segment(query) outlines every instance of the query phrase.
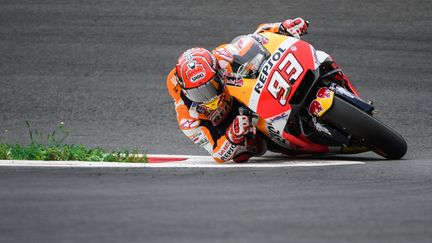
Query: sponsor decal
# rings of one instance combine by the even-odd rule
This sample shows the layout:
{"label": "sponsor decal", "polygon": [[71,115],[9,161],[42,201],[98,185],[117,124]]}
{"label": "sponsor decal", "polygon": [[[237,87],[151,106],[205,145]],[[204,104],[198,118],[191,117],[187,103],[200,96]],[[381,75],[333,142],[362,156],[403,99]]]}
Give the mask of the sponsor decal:
{"label": "sponsor decal", "polygon": [[281,104],[279,105],[285,106],[288,102],[288,97],[291,91],[291,87],[287,80],[293,83],[300,77],[304,70],[303,68],[297,59],[293,54],[289,52],[285,55],[286,48],[279,47],[277,51],[272,55],[263,67],[260,74],[257,82],[254,88],[254,92],[260,94],[265,85],[265,82],[269,79],[267,87],[268,92]]}
{"label": "sponsor decal", "polygon": [[290,111],[286,112],[285,112],[278,115],[267,120],[271,121],[269,122],[274,122],[278,120],[280,120],[286,118],[287,118],[290,113]]}
{"label": "sponsor decal", "polygon": [[204,73],[198,73],[198,74],[192,77],[191,78],[191,82],[195,83],[196,82],[199,80],[203,79],[205,77]]}
{"label": "sponsor decal", "polygon": [[227,141],[226,141],[224,145],[218,153],[218,156],[219,154],[221,160],[226,160],[232,157],[233,156],[235,151],[236,151],[237,145],[231,143]]}
{"label": "sponsor decal", "polygon": [[191,119],[182,119],[180,123],[180,125],[181,129],[185,130],[195,128],[199,126],[200,122],[199,120]]}
{"label": "sponsor decal", "polygon": [[286,49],[279,47],[276,51],[276,52],[272,54],[272,55],[268,60],[263,67],[261,72],[258,78],[258,81],[253,90],[259,94],[260,94],[269,75],[269,73],[275,64],[277,62],[278,62],[282,55],[286,50]]}
{"label": "sponsor decal", "polygon": [[332,97],[332,91],[330,89],[326,88],[322,87],[324,88],[320,88],[317,93],[316,96],[319,98],[328,98]]}
{"label": "sponsor decal", "polygon": [[226,84],[231,86],[242,87],[244,83],[242,78],[240,78],[234,77],[228,76],[225,77]]}
{"label": "sponsor decal", "polygon": [[331,90],[327,88],[320,88],[316,94],[317,98],[314,100],[312,102],[309,106],[309,110],[310,114],[312,114],[316,116],[321,116],[331,107],[333,102],[334,92]]}
{"label": "sponsor decal", "polygon": [[193,142],[194,143],[198,145],[199,146],[203,147],[208,144],[209,144],[209,141],[205,135],[202,131],[199,132],[194,134],[191,139]]}
{"label": "sponsor decal", "polygon": [[275,129],[271,123],[267,123],[267,129],[269,133],[270,138],[276,142],[282,144],[286,144],[286,140],[280,136],[279,131]]}
{"label": "sponsor decal", "polygon": [[324,111],[323,107],[322,107],[320,102],[316,100],[312,101],[312,102],[309,107],[309,112],[314,115],[317,116],[323,111]]}

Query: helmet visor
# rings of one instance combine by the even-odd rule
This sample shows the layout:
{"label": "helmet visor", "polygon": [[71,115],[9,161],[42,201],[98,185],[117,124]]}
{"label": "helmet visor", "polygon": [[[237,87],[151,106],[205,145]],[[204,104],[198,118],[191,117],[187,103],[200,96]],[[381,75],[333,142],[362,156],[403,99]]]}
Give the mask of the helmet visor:
{"label": "helmet visor", "polygon": [[215,78],[205,84],[200,86],[196,88],[188,89],[183,89],[183,91],[187,98],[194,102],[201,104],[203,103],[207,103],[213,100],[219,95],[223,92],[223,86],[217,77],[216,75]]}

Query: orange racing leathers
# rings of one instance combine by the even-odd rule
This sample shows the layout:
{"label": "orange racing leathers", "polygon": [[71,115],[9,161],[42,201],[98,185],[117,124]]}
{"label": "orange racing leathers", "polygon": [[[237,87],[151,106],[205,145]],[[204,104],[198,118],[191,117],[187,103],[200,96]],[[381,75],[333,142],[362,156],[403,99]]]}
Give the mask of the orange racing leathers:
{"label": "orange racing leathers", "polygon": [[[183,133],[195,143],[208,151],[217,162],[221,163],[232,159],[236,160],[236,157],[241,157],[242,154],[249,153],[256,155],[256,148],[247,145],[247,139],[244,143],[236,144],[232,143],[226,136],[226,131],[233,121],[236,116],[239,115],[238,109],[240,105],[236,100],[231,97],[225,88],[225,96],[217,109],[212,111],[205,108],[191,101],[181,92],[181,88],[174,67],[167,77],[167,88],[171,96],[174,100],[178,124]],[[234,76],[232,64],[233,60],[233,53],[241,52],[241,46],[230,44],[222,45],[212,51],[218,62],[220,68],[225,76]],[[255,34],[267,31],[280,34],[298,36],[289,33],[283,23],[272,23],[260,25],[254,33]],[[262,153],[265,151],[260,151],[257,153]]]}

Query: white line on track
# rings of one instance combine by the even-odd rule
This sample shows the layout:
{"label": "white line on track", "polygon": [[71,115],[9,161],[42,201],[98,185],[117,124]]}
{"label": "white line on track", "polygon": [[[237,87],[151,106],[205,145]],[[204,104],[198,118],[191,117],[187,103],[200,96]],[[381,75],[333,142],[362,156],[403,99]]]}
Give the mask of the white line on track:
{"label": "white line on track", "polygon": [[166,168],[241,168],[288,167],[319,166],[344,165],[364,164],[364,162],[356,161],[334,160],[322,160],[318,159],[314,160],[293,160],[292,158],[280,156],[267,156],[256,158],[252,158],[248,163],[230,163],[218,164],[209,156],[172,155],[148,155],[148,156],[152,162],[148,163],[129,163],[107,162],[96,162],[74,161],[46,161],[24,160],[0,160],[0,166],[33,167],[88,167],[99,168],[103,167],[122,168],[143,168],[147,167]]}

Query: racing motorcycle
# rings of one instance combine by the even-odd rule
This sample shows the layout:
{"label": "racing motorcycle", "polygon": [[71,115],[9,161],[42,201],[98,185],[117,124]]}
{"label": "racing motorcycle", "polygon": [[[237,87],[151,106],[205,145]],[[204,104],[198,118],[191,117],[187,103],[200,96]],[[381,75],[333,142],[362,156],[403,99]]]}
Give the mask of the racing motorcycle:
{"label": "racing motorcycle", "polygon": [[331,58],[324,52],[315,50],[313,46],[306,42],[292,37],[266,32],[238,38],[231,43],[238,47],[241,51],[238,55],[234,55],[234,65],[237,65],[237,77],[242,77],[226,81],[229,94],[241,103],[243,107],[240,112],[255,118],[254,122],[259,134],[267,137],[283,151],[290,153],[296,151],[301,154],[308,153],[356,153],[372,151],[388,159],[401,159],[407,151],[407,145],[403,137],[373,116],[375,109],[372,103],[361,99],[351,83],[344,78],[342,71],[334,66]]}

